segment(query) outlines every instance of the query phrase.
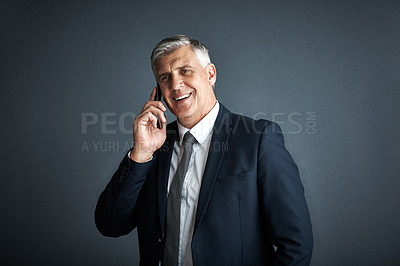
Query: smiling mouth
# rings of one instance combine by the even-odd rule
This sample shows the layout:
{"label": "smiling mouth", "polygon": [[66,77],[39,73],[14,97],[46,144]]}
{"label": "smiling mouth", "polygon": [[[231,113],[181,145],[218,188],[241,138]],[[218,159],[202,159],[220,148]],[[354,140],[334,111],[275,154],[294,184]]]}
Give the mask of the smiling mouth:
{"label": "smiling mouth", "polygon": [[181,101],[191,96],[192,93],[188,93],[190,94],[186,94],[176,98],[172,98],[176,101]]}

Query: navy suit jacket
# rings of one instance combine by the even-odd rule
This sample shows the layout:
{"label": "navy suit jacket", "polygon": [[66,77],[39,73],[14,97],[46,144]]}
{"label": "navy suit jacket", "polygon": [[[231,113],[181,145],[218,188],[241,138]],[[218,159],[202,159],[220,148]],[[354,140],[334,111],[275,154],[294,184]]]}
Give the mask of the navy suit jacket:
{"label": "navy suit jacket", "polygon": [[[277,124],[266,120],[254,120],[244,116],[231,113],[224,106],[220,105],[220,110],[214,126],[213,134],[200,192],[191,247],[194,265],[220,266],[225,265],[309,265],[311,257],[313,241],[311,225],[303,188],[296,165],[285,147],[281,129]],[[179,139],[176,121],[167,126],[167,138],[162,147],[155,152],[152,161],[140,164],[131,160],[125,155],[113,177],[99,198],[95,213],[95,220],[98,230],[105,236],[117,237],[129,233],[137,227],[140,255],[140,265],[158,265],[162,255],[168,178],[174,142]]]}

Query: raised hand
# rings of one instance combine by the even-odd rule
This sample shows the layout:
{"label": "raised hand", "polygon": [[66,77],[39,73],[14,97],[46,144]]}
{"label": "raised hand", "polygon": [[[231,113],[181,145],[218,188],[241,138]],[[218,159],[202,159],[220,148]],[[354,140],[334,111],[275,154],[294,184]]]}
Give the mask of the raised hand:
{"label": "raised hand", "polygon": [[[133,125],[133,129],[134,147],[131,152],[130,157],[133,160],[140,163],[145,162],[151,159],[154,152],[161,147],[164,142],[166,138],[166,117],[164,113],[166,109],[164,105],[161,101],[155,101],[156,95],[156,88],[153,88],[149,101],[147,101],[143,108],[141,112],[135,119]],[[163,125],[162,129],[157,128],[157,116],[160,120]]]}

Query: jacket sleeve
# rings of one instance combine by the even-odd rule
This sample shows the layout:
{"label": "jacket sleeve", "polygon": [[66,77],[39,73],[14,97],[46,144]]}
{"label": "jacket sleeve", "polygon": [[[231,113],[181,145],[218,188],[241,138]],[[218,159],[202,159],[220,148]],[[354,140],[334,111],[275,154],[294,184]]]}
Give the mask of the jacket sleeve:
{"label": "jacket sleeve", "polygon": [[304,195],[304,191],[299,174],[298,169],[291,156],[284,146],[284,141],[281,129],[276,123],[268,123],[264,128],[260,141],[258,161],[258,178],[261,191],[262,209],[263,215],[268,225],[268,232],[271,242],[276,248],[272,265],[309,265],[311,258],[313,243],[313,238],[310,217],[306,201]]}
{"label": "jacket sleeve", "polygon": [[140,191],[146,179],[147,174],[152,164],[154,159],[145,163],[136,163],[125,155],[117,170],[104,190],[99,197],[95,211],[95,222],[98,229],[104,236],[117,237],[128,234],[136,227],[135,216],[135,208]]}

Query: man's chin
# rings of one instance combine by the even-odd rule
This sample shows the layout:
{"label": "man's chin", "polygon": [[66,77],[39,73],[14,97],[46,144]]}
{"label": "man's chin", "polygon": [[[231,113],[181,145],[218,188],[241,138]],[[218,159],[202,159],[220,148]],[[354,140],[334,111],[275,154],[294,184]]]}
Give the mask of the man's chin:
{"label": "man's chin", "polygon": [[189,117],[193,115],[189,106],[180,106],[179,108],[175,106],[175,108],[171,110],[172,112],[178,119],[181,118]]}

